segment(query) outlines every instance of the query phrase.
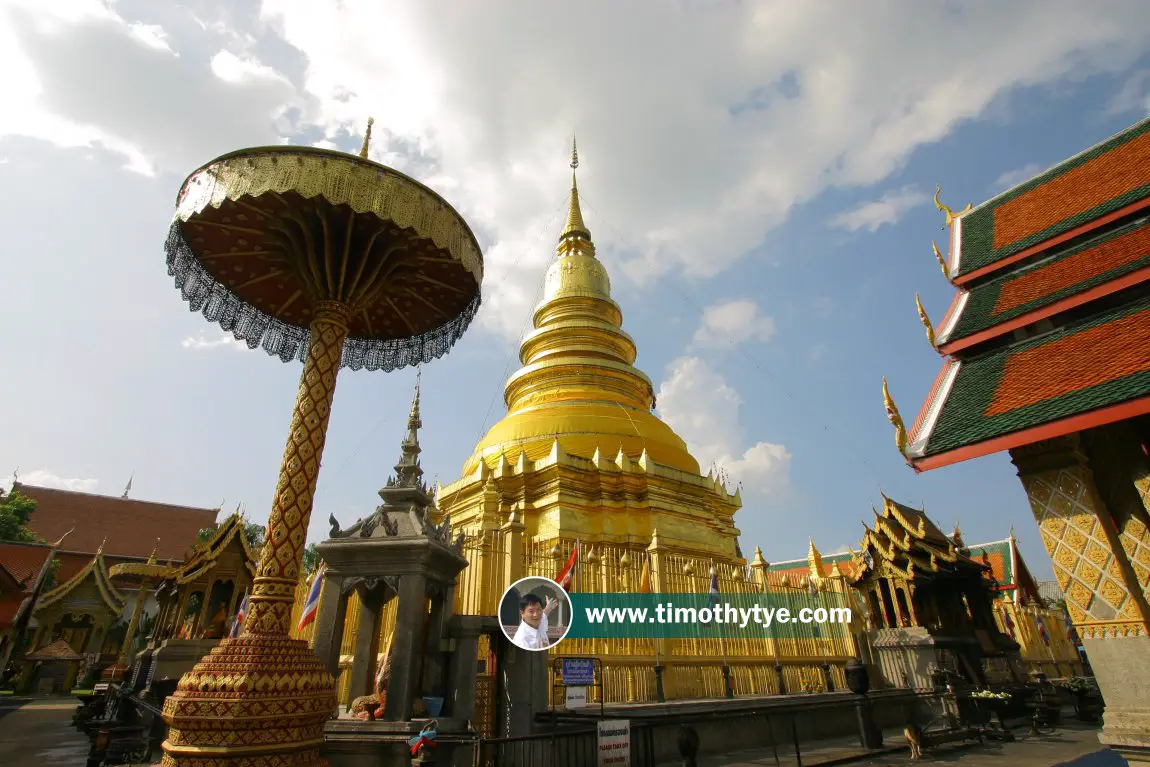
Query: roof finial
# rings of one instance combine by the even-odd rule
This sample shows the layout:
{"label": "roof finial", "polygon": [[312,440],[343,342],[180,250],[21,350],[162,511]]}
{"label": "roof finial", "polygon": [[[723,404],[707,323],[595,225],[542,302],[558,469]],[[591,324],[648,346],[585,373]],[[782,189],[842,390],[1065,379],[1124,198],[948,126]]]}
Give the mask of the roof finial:
{"label": "roof finial", "polygon": [[905,457],[907,448],[908,437],[905,425],[894,402],[889,393],[886,379],[884,375],[882,383],[884,403],[888,419],[895,428],[896,434],[896,445],[900,453]]}
{"label": "roof finial", "polygon": [[50,544],[52,548],[57,549],[61,546],[64,540],[75,530],[75,526],[70,529],[54,542]]}
{"label": "roof finial", "polygon": [[374,123],[374,118],[369,117],[367,121],[367,125],[359,154],[360,158],[367,159],[372,132],[372,127]]}
{"label": "roof finial", "polygon": [[920,320],[926,331],[928,342],[937,349],[937,343],[934,328],[922,304],[919,294],[916,292],[916,304]]}
{"label": "roof finial", "polygon": [[106,542],[106,537],[105,537],[98,548],[96,554],[97,557],[102,556]]}
{"label": "roof finial", "polygon": [[394,466],[395,472],[395,484],[402,487],[420,487],[423,471],[419,463],[419,455],[421,451],[418,438],[418,431],[422,426],[420,407],[421,366],[417,368],[416,382],[408,420],[406,435],[401,444],[401,455],[398,463]]}
{"label": "roof finial", "polygon": [[932,241],[932,249],[938,263],[945,277],[949,280],[950,276],[946,261],[937,245],[936,241]]}
{"label": "roof finial", "polygon": [[950,228],[956,219],[962,216],[971,210],[973,206],[971,202],[962,210],[956,213],[948,206],[941,203],[939,197],[941,190],[941,186],[937,184],[934,200],[937,209],[945,214],[945,227]]}
{"label": "roof finial", "polygon": [[129,494],[132,488],[132,484],[134,477],[134,471],[133,471],[126,485],[121,498],[125,499],[129,498]]}
{"label": "roof finial", "polygon": [[572,184],[570,196],[568,219],[560,238],[562,240],[572,235],[580,235],[585,239],[590,239],[590,234],[584,223],[579,203],[579,193],[577,188],[576,173],[579,164],[576,140],[573,133],[572,144],[572,150],[570,166],[572,170]]}
{"label": "roof finial", "polygon": [[157,537],[155,547],[149,557],[147,564],[152,565],[156,564],[157,562],[159,543],[160,545],[160,539],[161,538]]}
{"label": "roof finial", "polygon": [[18,482],[18,477],[19,465],[13,471],[12,478],[13,476],[13,488]]}

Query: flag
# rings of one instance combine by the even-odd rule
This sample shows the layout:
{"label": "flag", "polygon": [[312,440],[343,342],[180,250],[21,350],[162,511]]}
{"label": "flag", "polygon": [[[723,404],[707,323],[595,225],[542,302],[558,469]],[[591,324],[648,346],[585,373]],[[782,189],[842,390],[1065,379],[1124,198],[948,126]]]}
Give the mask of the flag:
{"label": "flag", "polygon": [[717,573],[716,571],[712,566],[710,574],[710,582],[708,596],[708,607],[713,608],[717,606],[719,601],[719,591]]}
{"label": "flag", "polygon": [[1003,611],[1003,622],[1008,634],[1013,640],[1015,637],[1015,628],[1009,612]]}
{"label": "flag", "polygon": [[234,638],[239,636],[242,625],[248,610],[250,593],[246,589],[244,597],[236,614],[233,620],[230,632],[230,637]]}
{"label": "flag", "polygon": [[578,559],[579,551],[579,542],[576,541],[568,560],[566,564],[558,574],[555,579],[559,586],[566,591],[570,591]]}
{"label": "flag", "polygon": [[638,592],[648,594],[652,592],[650,565],[650,559],[648,555],[644,562],[640,577]]}
{"label": "flag", "polygon": [[297,631],[301,631],[315,620],[317,614],[319,598],[323,578],[326,568],[326,563],[321,563],[314,576],[313,582],[306,601],[301,613],[297,627]]}
{"label": "flag", "polygon": [[1050,639],[1043,621],[1041,617],[1036,615],[1035,619],[1039,633],[1044,643],[1045,644],[1049,645]]}

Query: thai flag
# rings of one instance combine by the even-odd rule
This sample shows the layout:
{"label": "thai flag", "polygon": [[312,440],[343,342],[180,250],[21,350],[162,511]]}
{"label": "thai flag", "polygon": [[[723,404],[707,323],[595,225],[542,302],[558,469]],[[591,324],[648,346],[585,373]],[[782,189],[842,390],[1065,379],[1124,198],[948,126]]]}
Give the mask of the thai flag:
{"label": "thai flag", "polygon": [[246,591],[238,611],[233,620],[230,632],[230,637],[234,638],[239,636],[249,605],[249,601],[250,593]]}
{"label": "thai flag", "polygon": [[713,567],[710,574],[710,582],[708,596],[708,607],[713,608],[717,606],[719,601],[719,591],[717,573]]}
{"label": "thai flag", "polygon": [[326,568],[326,564],[322,562],[315,574],[312,585],[298,622],[297,631],[301,631],[315,620],[317,614],[319,598],[322,582]]}
{"label": "thai flag", "polygon": [[1009,636],[1013,639],[1015,638],[1015,628],[1014,623],[1009,613],[1004,611],[1003,614],[1003,622]]}
{"label": "thai flag", "polygon": [[1043,621],[1040,616],[1035,616],[1037,627],[1044,644],[1049,645],[1050,639]]}
{"label": "thai flag", "polygon": [[579,548],[579,542],[576,541],[568,560],[564,567],[558,574],[554,580],[566,591],[570,591],[578,560]]}

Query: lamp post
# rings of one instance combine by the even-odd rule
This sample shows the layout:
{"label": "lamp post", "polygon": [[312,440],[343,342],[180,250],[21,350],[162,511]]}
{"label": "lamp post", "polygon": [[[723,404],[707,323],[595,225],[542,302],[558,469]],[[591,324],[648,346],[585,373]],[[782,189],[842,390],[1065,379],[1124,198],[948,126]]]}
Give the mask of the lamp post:
{"label": "lamp post", "polygon": [[845,664],[845,674],[847,686],[856,696],[855,703],[856,717],[859,729],[860,742],[865,749],[877,749],[883,746],[882,731],[876,726],[867,694],[869,690],[869,674],[866,667],[859,658],[854,657]]}

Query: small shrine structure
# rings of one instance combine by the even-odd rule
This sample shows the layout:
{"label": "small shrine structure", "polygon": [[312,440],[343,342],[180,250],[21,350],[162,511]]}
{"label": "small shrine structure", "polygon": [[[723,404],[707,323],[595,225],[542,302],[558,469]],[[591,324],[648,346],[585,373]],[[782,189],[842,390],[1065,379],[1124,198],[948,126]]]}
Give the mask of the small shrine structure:
{"label": "small shrine structure", "polygon": [[237,510],[217,528],[210,539],[196,545],[185,563],[161,573],[148,570],[149,577],[157,578],[156,596],[159,610],[148,645],[149,679],[175,678],[189,670],[227,635],[243,595],[251,588],[255,575],[257,558],[245,536],[245,520]]}
{"label": "small shrine structure", "polygon": [[913,509],[884,496],[882,512],[875,510],[873,527],[866,525],[860,553],[856,557],[854,584],[861,592],[868,610],[871,643],[885,683],[893,687],[928,687],[935,669],[946,669],[982,686],[992,679],[1005,681],[1017,676],[1008,663],[1018,655],[1018,644],[999,631],[991,606],[992,594],[984,573],[989,569],[960,550],[921,510]]}
{"label": "small shrine structure", "polygon": [[[454,718],[444,645],[448,639],[447,626],[452,616],[457,575],[468,565],[461,552],[463,536],[452,541],[450,519],[436,526],[428,517],[433,505],[419,462],[419,389],[417,383],[400,458],[380,495],[383,502],[373,513],[344,530],[331,515],[331,534],[317,549],[325,564],[315,631],[315,652],[333,676],[338,675],[348,601],[354,591],[359,596],[359,616],[351,673],[350,701],[376,692],[380,708],[368,712],[368,721],[351,718],[350,710],[326,728],[329,759],[334,766],[362,751],[390,743],[400,759],[402,746],[427,723],[426,716],[436,718],[440,735],[468,730],[468,722]],[[380,622],[384,604],[396,598],[395,625],[386,658],[380,658]],[[372,690],[378,675],[383,689]]]}

